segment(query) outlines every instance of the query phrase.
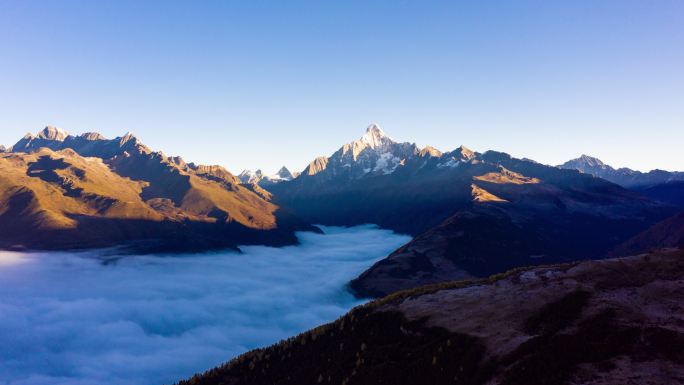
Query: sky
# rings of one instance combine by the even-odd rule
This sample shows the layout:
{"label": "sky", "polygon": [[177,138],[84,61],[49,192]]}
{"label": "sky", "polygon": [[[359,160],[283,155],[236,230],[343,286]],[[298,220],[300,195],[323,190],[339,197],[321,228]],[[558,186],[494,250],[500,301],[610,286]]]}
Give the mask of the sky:
{"label": "sky", "polygon": [[282,164],[299,171],[318,155],[329,155],[343,144],[359,138],[370,123],[377,122],[392,138],[447,150],[463,145],[479,151],[492,149],[554,165],[583,154],[595,155],[611,165],[641,169],[684,170],[684,2],[678,0],[524,1],[262,1],[18,1],[0,0],[0,144],[11,145],[27,132],[36,132],[50,123],[75,134],[95,130],[111,138],[132,131],[149,147],[199,163],[219,164],[236,173],[246,168],[275,172]]}
{"label": "sky", "polygon": [[411,238],[368,225],[350,228],[322,228],[327,234],[297,233],[301,245],[278,248],[259,246],[242,247],[243,254],[228,252],[166,256],[130,256],[103,264],[96,252],[31,254],[0,251],[0,383],[7,385],[132,385],[171,384],[218,365],[245,351],[271,344],[340,317],[352,307],[365,302],[354,298],[345,288],[346,283]]}

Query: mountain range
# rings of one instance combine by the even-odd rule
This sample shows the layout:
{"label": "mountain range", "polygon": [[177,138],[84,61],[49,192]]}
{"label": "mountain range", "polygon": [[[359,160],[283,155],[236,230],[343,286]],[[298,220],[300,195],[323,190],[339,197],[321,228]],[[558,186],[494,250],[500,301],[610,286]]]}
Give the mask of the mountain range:
{"label": "mountain range", "polygon": [[654,200],[667,203],[684,208],[684,172],[675,172],[660,170],[653,170],[645,173],[627,168],[622,168],[616,169],[604,163],[598,158],[583,155],[578,158],[569,161],[558,167],[569,169],[574,169],[612,182],[639,193]]}
{"label": "mountain range", "polygon": [[661,184],[675,182],[680,182],[684,181],[684,172],[674,172],[656,169],[645,173],[627,168],[620,168],[616,169],[597,158],[586,155],[583,155],[578,158],[570,160],[559,166],[561,168],[578,170],[584,173],[593,175],[617,184],[627,188],[646,188]]}
{"label": "mountain range", "polygon": [[448,280],[482,277],[519,266],[606,257],[626,241],[679,212],[677,208],[589,173],[598,170],[615,170],[595,158],[584,157],[556,168],[494,151],[480,153],[461,146],[445,153],[431,146],[420,148],[415,143],[395,141],[376,124],[371,124],[359,139],[345,144],[329,156],[316,157],[301,173],[293,173],[284,167],[271,177],[258,170],[234,176],[223,167],[199,165],[152,150],[131,133],[110,140],[95,132],[75,136],[50,125],[36,134],[28,134],[0,155],[0,246],[7,248],[73,249],[127,245],[138,251],[163,249],[173,251],[212,249],[252,243],[276,245],[296,243],[295,230],[315,229],[312,224],[349,226],[370,223],[414,236],[412,240],[364,272],[349,285],[358,296],[380,297],[395,291]]}
{"label": "mountain range", "polygon": [[344,145],[329,157],[317,157],[304,170],[299,178],[272,186],[273,202],[294,212],[306,222],[330,225],[349,225],[371,223],[412,235],[414,239],[375,265],[351,282],[351,287],[358,296],[379,297],[398,290],[449,280],[486,276],[519,266],[608,256],[613,248],[657,222],[675,213],[676,209],[670,205],[656,202],[618,185],[582,172],[544,165],[530,160],[514,158],[507,154],[493,151],[479,153],[462,146],[446,153],[431,147],[420,148],[412,143],[395,141],[375,125],[370,125],[360,139]]}
{"label": "mountain range", "polygon": [[294,229],[312,229],[282,212],[278,207],[250,189],[244,187],[238,179],[221,166],[209,166],[186,163],[181,157],[171,157],[151,150],[130,133],[114,139],[107,139],[96,132],[73,136],[56,127],[49,126],[34,135],[28,134],[0,156],[0,245],[5,248],[22,249],[66,249],[125,246],[137,250],[160,250],[179,251],[234,247],[239,243],[253,243],[277,245],[295,243]]}
{"label": "mountain range", "polygon": [[269,175],[264,174],[259,168],[256,171],[244,170],[237,176],[241,183],[246,184],[253,185],[255,184],[261,187],[266,187],[273,184],[285,181],[290,181],[297,177],[300,174],[297,172],[293,173],[285,166],[278,170],[275,174]]}

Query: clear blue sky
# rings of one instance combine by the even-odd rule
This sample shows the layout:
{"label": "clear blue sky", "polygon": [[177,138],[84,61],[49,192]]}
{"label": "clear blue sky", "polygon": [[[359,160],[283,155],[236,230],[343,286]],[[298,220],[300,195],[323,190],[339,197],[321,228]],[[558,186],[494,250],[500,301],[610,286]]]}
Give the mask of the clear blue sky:
{"label": "clear blue sky", "polygon": [[315,156],[331,153],[344,143],[361,136],[368,123],[377,122],[394,138],[448,150],[462,144],[477,150],[497,149],[553,165],[586,152],[615,165],[643,169],[659,168],[684,170],[684,1],[444,1],[179,1],[0,1],[0,144],[11,145],[28,130],[34,132],[51,123],[74,133],[96,130],[112,138],[132,130],[150,147],[197,162],[222,164],[232,171],[260,167],[271,173],[283,164],[300,170]]}

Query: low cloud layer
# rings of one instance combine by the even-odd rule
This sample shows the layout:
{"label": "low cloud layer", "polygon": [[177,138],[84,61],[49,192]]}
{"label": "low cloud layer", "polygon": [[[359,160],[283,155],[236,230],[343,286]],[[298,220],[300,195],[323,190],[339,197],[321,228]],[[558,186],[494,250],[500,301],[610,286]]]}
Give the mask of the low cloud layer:
{"label": "low cloud layer", "polygon": [[368,226],[351,228],[325,228],[326,235],[307,233],[298,234],[302,245],[282,248],[243,247],[244,254],[218,253],[175,256],[133,256],[105,263],[94,254],[41,253],[27,254],[0,252],[0,384],[94,384],[168,384],[219,364],[251,348],[267,345],[322,323],[333,320],[358,303],[344,288],[346,282],[402,244],[410,238]]}

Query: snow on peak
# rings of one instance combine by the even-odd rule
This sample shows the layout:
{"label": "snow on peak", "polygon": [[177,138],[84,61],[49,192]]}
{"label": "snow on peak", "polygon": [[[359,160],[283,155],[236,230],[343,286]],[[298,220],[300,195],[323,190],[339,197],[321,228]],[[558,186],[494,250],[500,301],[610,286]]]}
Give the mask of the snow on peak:
{"label": "snow on peak", "polygon": [[371,148],[377,148],[381,146],[387,142],[393,142],[393,140],[385,134],[381,128],[377,124],[373,123],[367,127],[366,132],[361,138],[360,141],[366,144]]}
{"label": "snow on peak", "polygon": [[248,170],[244,170],[237,176],[241,183],[246,184],[257,184],[263,187],[265,185],[278,183],[284,181],[290,181],[296,177],[284,166],[275,174],[271,175],[266,175],[259,169],[255,171]]}
{"label": "snow on peak", "polygon": [[259,169],[255,171],[248,170],[244,170],[237,176],[240,181],[244,184],[254,184],[260,182],[263,177],[263,172]]}
{"label": "snow on peak", "polygon": [[60,128],[49,125],[42,130],[36,136],[41,139],[60,141],[64,141],[69,134],[67,132]]}
{"label": "snow on peak", "polygon": [[375,164],[373,171],[376,172],[380,171],[385,175],[393,173],[396,169],[401,163],[401,159],[400,159],[389,152],[387,152],[380,155]]}
{"label": "snow on peak", "polygon": [[245,169],[238,175],[241,177],[245,176],[246,177],[256,176],[259,177],[263,176],[262,173],[263,172],[259,169],[255,171]]}

